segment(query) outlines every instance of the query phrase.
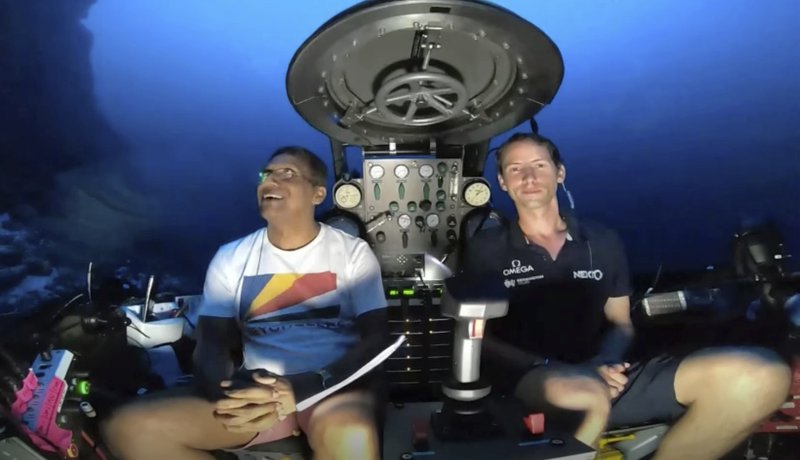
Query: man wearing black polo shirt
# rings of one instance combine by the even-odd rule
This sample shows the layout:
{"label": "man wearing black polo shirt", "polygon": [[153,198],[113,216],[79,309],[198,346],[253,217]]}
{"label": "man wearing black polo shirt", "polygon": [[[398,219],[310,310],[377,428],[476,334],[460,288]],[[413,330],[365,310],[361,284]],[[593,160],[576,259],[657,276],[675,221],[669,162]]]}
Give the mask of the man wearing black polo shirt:
{"label": "man wearing black polo shirt", "polygon": [[575,437],[592,446],[606,427],[659,421],[676,422],[663,440],[655,459],[717,459],[737,445],[767,416],[784,403],[790,383],[789,367],[772,351],[754,348],[706,349],[683,358],[664,356],[631,365],[623,361],[634,334],[630,316],[630,284],[626,258],[621,240],[615,231],[559,213],[556,191],[567,174],[555,145],[543,136],[516,133],[498,149],[498,181],[516,205],[518,220],[507,227],[483,231],[467,243],[462,262],[463,271],[475,277],[501,277],[510,297],[508,316],[489,321],[483,360],[497,389],[511,391],[531,409],[560,408],[584,413]]}

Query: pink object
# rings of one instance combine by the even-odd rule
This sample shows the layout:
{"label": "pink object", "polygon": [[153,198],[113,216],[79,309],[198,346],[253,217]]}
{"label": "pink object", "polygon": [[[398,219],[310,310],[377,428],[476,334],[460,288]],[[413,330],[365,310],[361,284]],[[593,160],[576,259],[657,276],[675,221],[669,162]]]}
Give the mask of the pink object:
{"label": "pink object", "polygon": [[11,408],[13,414],[23,420],[23,428],[36,446],[45,451],[54,452],[54,444],[61,454],[65,456],[72,445],[72,432],[59,427],[56,422],[56,418],[68,386],[65,381],[57,377],[51,378],[41,398],[36,416],[32,428],[24,418],[29,409],[34,410],[30,403],[33,397],[34,391],[40,384],[32,370],[23,381],[23,386],[16,394],[16,399]]}
{"label": "pink object", "polygon": [[544,431],[545,418],[543,413],[532,413],[523,418],[523,422],[530,433],[535,435],[542,434]]}

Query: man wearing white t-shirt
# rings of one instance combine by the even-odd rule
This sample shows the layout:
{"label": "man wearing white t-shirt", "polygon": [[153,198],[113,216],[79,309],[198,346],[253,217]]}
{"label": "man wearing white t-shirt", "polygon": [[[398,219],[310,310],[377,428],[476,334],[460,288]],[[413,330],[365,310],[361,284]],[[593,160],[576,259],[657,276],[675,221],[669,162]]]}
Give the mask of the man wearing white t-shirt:
{"label": "man wearing white t-shirt", "polygon": [[[317,459],[367,460],[379,458],[376,397],[359,381],[298,414],[294,404],[344,379],[386,345],[388,337],[385,300],[379,263],[366,242],[314,220],[314,209],[326,198],[326,165],[308,150],[294,146],[276,150],[260,175],[257,197],[261,215],[269,225],[220,248],[208,267],[198,325],[198,343],[195,353],[195,374],[202,397],[196,394],[144,401],[121,408],[104,426],[104,438],[115,455],[123,459],[211,459],[210,450],[239,448],[283,438],[304,430]],[[231,353],[240,347],[243,351],[242,368],[235,372]]]}

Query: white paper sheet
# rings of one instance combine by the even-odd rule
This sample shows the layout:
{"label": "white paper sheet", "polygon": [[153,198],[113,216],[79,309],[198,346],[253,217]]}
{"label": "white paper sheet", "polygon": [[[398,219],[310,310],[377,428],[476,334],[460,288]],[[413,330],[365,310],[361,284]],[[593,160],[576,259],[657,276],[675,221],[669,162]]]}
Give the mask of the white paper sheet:
{"label": "white paper sheet", "polygon": [[320,392],[296,404],[296,410],[299,412],[307,409],[331,394],[348,385],[373,369],[388,358],[406,341],[406,335],[400,335],[396,341],[385,349],[347,378],[339,383]]}

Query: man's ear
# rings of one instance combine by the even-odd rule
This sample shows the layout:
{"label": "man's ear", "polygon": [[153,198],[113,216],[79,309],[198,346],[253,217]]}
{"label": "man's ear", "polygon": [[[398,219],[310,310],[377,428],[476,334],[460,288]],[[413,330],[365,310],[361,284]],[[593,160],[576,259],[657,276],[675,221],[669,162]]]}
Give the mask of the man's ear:
{"label": "man's ear", "polygon": [[508,191],[503,178],[501,174],[499,172],[497,176],[498,182],[502,190],[507,191]]}
{"label": "man's ear", "polygon": [[314,195],[313,202],[315,206],[322,204],[324,201],[327,195],[327,188],[323,186],[318,186],[315,190]]}
{"label": "man's ear", "polygon": [[564,183],[566,178],[566,169],[564,165],[563,164],[558,167],[557,178],[557,182],[560,184]]}

